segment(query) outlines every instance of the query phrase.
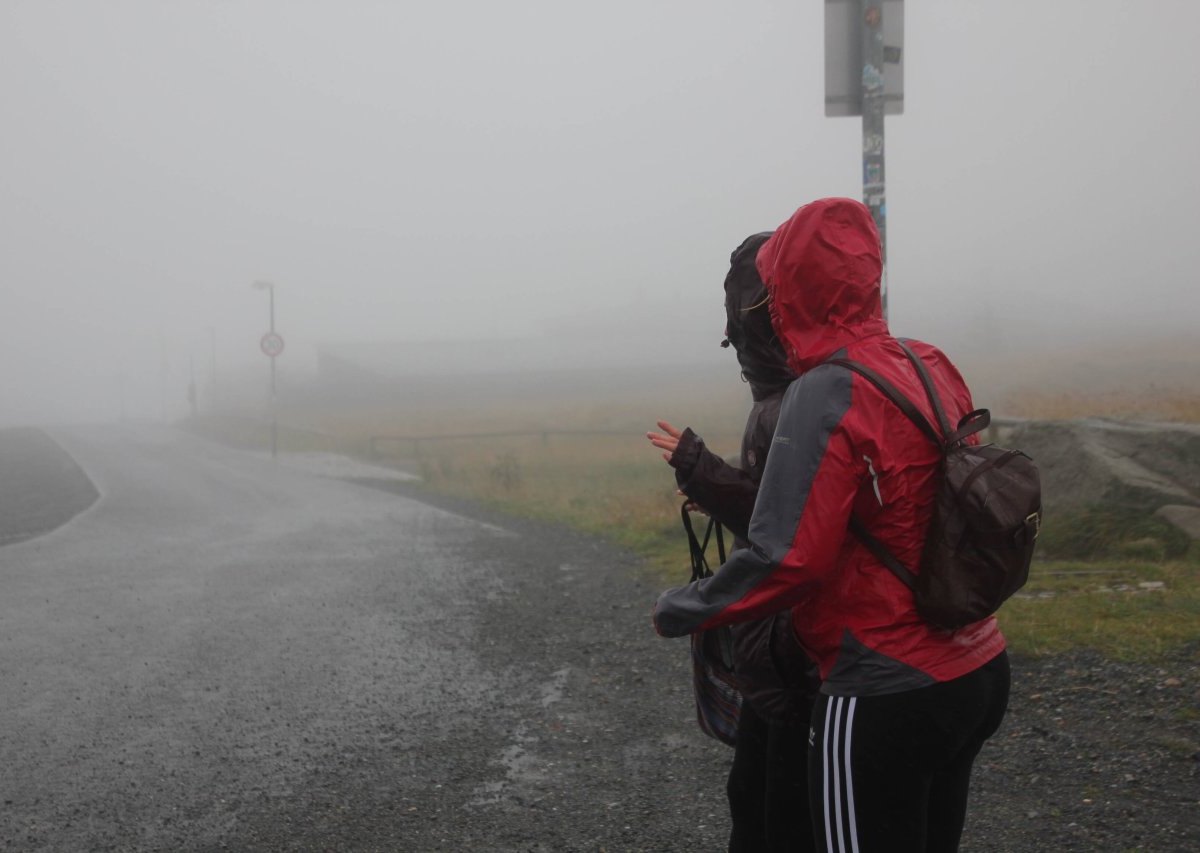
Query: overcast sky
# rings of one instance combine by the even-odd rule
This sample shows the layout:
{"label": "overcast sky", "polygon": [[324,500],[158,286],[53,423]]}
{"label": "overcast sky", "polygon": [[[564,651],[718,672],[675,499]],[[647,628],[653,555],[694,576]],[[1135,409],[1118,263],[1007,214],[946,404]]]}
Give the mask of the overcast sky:
{"label": "overcast sky", "polygon": [[[860,121],[824,118],[823,4],[817,0],[682,0],[385,2],[0,0],[0,421],[112,415],[118,392],[143,409],[166,373],[174,393],[193,359],[204,376],[214,348],[222,370],[264,368],[256,344],[267,323],[267,295],[250,287],[258,278],[275,281],[279,326],[296,369],[319,342],[517,338],[556,329],[603,331],[617,348],[639,349],[660,328],[678,329],[666,358],[713,357],[723,324],[721,284],[730,250],[748,233],[773,228],[803,202],[826,195],[861,196]],[[1200,5],[1188,0],[928,0],[905,5],[905,113],[886,120],[892,329],[952,346],[984,335],[1004,345],[1139,333],[1192,335],[1199,315],[1199,64],[1194,60]]]}

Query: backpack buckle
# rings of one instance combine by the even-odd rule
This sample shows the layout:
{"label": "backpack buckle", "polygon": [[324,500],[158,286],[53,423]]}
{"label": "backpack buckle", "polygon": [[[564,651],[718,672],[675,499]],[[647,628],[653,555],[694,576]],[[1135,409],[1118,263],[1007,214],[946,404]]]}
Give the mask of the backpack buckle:
{"label": "backpack buckle", "polygon": [[1032,524],[1034,529],[1033,538],[1036,541],[1040,533],[1041,512],[1037,511],[1027,516],[1025,520],[1026,525]]}

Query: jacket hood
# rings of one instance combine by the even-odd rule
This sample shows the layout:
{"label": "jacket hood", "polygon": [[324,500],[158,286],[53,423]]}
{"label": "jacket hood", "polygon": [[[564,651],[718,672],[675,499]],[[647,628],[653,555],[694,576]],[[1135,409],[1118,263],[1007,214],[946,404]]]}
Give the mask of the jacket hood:
{"label": "jacket hood", "polygon": [[796,376],[787,364],[787,356],[777,336],[770,317],[766,288],[755,265],[758,252],[771,236],[773,232],[763,232],[749,237],[732,252],[730,259],[730,268],[724,283],[727,318],[726,335],[736,352],[744,379],[749,383],[755,400],[761,400],[784,390]]}
{"label": "jacket hood", "polygon": [[882,314],[880,283],[882,268],[880,237],[868,208],[856,200],[839,198],[817,200],[798,209],[757,252],[757,269],[770,294],[770,317],[787,353],[789,366],[798,373],[803,373],[857,339],[889,332]]}

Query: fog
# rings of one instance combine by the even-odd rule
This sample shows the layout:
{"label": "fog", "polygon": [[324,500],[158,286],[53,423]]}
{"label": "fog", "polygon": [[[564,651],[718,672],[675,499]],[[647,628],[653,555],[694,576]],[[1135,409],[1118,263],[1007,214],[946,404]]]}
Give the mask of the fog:
{"label": "fog", "polygon": [[[734,374],[731,355],[716,346],[723,328],[722,283],[729,253],[747,234],[775,227],[803,202],[827,195],[861,196],[860,121],[824,117],[822,2],[668,0],[461,2],[200,2],[4,0],[0,14],[0,424],[180,416],[193,375],[203,398],[217,385],[261,384],[268,363],[257,347],[269,321],[265,280],[274,283],[277,328],[288,344],[277,365],[285,382],[314,375],[319,353],[394,347],[421,371],[720,365]],[[888,276],[892,330],[936,341],[953,354],[981,348],[1052,353],[1087,342],[1176,341],[1180,358],[1197,360],[1197,213],[1200,68],[1193,57],[1200,7],[1186,0],[943,1],[905,4],[905,114],[887,118]]]}

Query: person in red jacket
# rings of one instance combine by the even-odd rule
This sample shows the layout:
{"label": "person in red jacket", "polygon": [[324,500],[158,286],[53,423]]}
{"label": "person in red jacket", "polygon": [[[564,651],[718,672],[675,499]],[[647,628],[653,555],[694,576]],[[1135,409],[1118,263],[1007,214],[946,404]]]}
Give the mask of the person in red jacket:
{"label": "person in red jacket", "polygon": [[[733,659],[742,703],[738,717],[734,755],[726,787],[732,823],[727,853],[803,853],[814,849],[808,810],[806,759],[809,716],[817,688],[815,669],[797,643],[788,610],[734,626]],[[748,527],[785,390],[795,377],[770,322],[766,290],[756,268],[756,255],[771,233],[752,234],[733,251],[724,284],[727,321],[725,345],[732,345],[753,399],[743,435],[739,467],[734,467],[709,449],[692,429],[677,430],[667,421],[657,422],[662,432],[650,432],[647,436],[673,468],[680,492],[735,534],[734,547],[745,547]]]}
{"label": "person in red jacket", "polygon": [[[1005,642],[993,616],[955,631],[934,628],[917,615],[910,590],[848,530],[852,514],[904,564],[916,570],[930,519],[941,452],[866,379],[826,360],[840,356],[868,365],[933,416],[915,371],[882,316],[880,286],[882,268],[879,236],[866,206],[850,199],[823,199],[799,208],[759,250],[756,265],[768,290],[773,324],[797,378],[786,391],[748,532],[749,547],[737,549],[712,577],[662,593],[652,616],[657,632],[669,637],[760,618],[792,607],[792,625],[804,649],[818,665],[822,683],[809,734],[810,807],[819,848],[834,851],[954,851],[965,820],[971,766],[982,745],[998,728],[1007,706],[1010,677]],[[951,360],[933,346],[912,340],[909,345],[926,364],[952,423],[973,409],[970,392]]]}

